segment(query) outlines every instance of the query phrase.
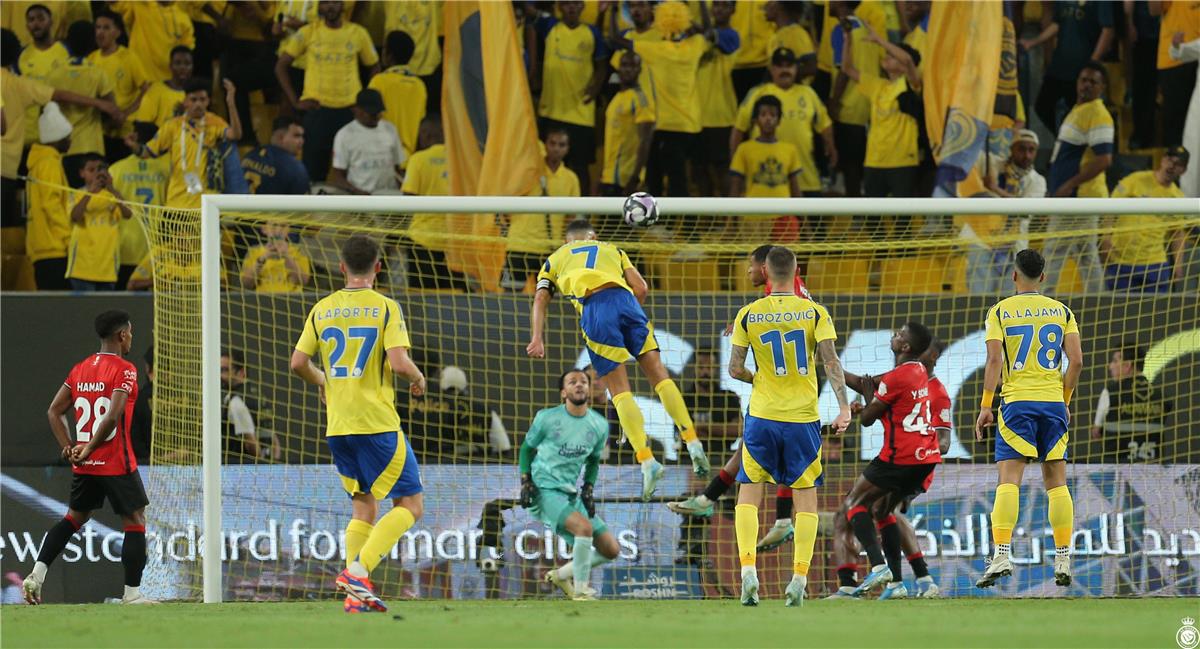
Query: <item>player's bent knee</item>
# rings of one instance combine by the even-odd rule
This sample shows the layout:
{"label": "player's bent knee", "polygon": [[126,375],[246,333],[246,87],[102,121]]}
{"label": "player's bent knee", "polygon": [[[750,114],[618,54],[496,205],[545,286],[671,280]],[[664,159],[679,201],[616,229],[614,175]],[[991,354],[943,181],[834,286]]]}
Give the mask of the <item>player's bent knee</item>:
{"label": "player's bent knee", "polygon": [[577,512],[572,512],[563,523],[563,528],[576,537],[589,537],[593,535],[593,528],[589,520]]}
{"label": "player's bent knee", "polygon": [[419,520],[423,514],[424,509],[423,504],[423,494],[418,494],[411,496],[407,496],[396,499],[393,502],[394,506],[398,506],[403,507],[409,511],[415,520]]}
{"label": "player's bent knee", "polygon": [[145,515],[145,508],[141,508],[131,513],[123,516],[122,517],[123,524],[128,525],[135,525],[144,526],[146,522]]}
{"label": "player's bent knee", "polygon": [[81,526],[91,518],[91,511],[82,511],[71,509],[69,507],[67,514],[71,519]]}
{"label": "player's bent knee", "polygon": [[619,556],[619,546],[614,535],[607,531],[595,538],[595,547],[598,552],[607,559],[614,560]]}

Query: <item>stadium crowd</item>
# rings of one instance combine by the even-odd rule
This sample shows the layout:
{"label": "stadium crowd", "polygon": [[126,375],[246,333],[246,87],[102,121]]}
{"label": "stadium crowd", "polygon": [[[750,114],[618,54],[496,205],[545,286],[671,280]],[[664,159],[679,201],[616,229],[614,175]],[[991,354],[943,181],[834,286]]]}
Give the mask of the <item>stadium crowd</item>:
{"label": "stadium crowd", "polygon": [[[5,288],[14,288],[26,263],[38,290],[152,289],[151,252],[128,202],[197,209],[202,193],[320,193],[445,195],[450,192],[442,124],[442,5],[436,1],[372,2],[84,2],[3,2],[3,207]],[[931,196],[935,179],[921,97],[928,60],[929,1],[828,2],[513,2],[513,9],[545,150],[543,195],[621,195],[642,189],[661,196]],[[994,119],[987,154],[977,162],[989,193],[998,196],[1113,197],[1198,196],[1198,168],[1188,160],[1200,139],[1200,111],[1194,91],[1200,54],[1200,8],[1193,1],[1004,2],[1017,44],[1015,104]],[[819,240],[845,236],[899,240],[933,236],[961,239],[966,291],[995,294],[1009,271],[1017,233],[1087,231],[1115,223],[1118,233],[1052,238],[1045,245],[1049,286],[1055,287],[1067,260],[1073,258],[1082,291],[1200,291],[1200,232],[1195,228],[1121,228],[1150,217],[1128,215],[1101,222],[1098,217],[863,217],[850,226],[819,218],[696,220],[672,224],[672,236],[704,241]],[[265,292],[298,291],[312,285],[316,267],[298,233],[272,226],[240,233],[228,284]],[[400,237],[413,288],[460,288],[469,284],[446,267],[440,217],[415,214]],[[509,285],[520,290],[548,251],[527,242],[559,238],[565,216],[509,215],[507,224]],[[182,252],[163,250],[156,264]]]}

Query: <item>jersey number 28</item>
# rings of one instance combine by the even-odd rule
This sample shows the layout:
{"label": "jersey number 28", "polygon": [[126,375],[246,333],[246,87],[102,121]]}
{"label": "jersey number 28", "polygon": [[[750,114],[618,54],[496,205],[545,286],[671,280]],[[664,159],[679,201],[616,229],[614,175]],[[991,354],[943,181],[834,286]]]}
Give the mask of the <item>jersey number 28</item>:
{"label": "jersey number 28", "polygon": [[[107,414],[111,407],[111,401],[108,397],[98,396],[93,401],[83,396],[78,396],[73,405],[76,411],[76,440],[80,443],[88,443],[92,437],[92,428]],[[104,441],[112,440],[115,436],[117,428],[115,426]]]}

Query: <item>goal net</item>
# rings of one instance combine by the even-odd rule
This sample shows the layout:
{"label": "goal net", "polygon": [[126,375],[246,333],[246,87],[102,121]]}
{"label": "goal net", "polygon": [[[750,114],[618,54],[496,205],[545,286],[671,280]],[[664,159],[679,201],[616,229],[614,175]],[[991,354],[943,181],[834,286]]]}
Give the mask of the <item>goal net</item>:
{"label": "goal net", "polygon": [[[569,558],[570,547],[518,506],[517,450],[536,411],[559,403],[557,380],[564,369],[588,365],[575,310],[562,298],[550,303],[544,360],[526,357],[533,277],[574,214],[589,215],[602,237],[625,249],[652,287],[646,306],[666,366],[681,387],[716,471],[734,451],[750,388],[726,375],[731,340],[722,333],[739,308],[763,293],[748,273],[748,254],[762,244],[786,245],[797,253],[804,282],[835,320],[838,351],[848,372],[878,375],[892,367],[890,333],[910,320],[926,324],[945,345],[934,371],[950,393],[954,440],[931,488],[907,511],[921,549],[944,596],[983,596],[972,586],[992,548],[988,522],[995,482],[991,437],[978,443],[971,432],[982,390],[984,314],[1011,289],[1012,254],[1023,247],[1040,248],[1049,260],[1046,292],[1067,303],[1081,323],[1085,367],[1071,409],[1068,476],[1075,505],[1075,596],[1194,595],[1200,538],[1200,404],[1195,387],[1200,360],[1198,213],[1194,203],[1173,202],[1174,217],[1136,218],[1161,202],[1096,201],[1070,209],[1081,216],[1047,216],[1025,201],[912,201],[910,217],[881,216],[902,207],[893,201],[757,201],[661,199],[662,218],[654,228],[628,228],[618,216],[621,200],[301,197],[206,197],[205,213],[146,210],[154,264],[156,370],[152,464],[146,470],[153,541],[146,586],[159,598],[247,600],[331,598],[333,578],[345,565],[343,536],[351,509],[323,437],[325,416],[317,391],[289,373],[288,359],[314,301],[342,287],[337,248],[350,233],[366,233],[380,241],[385,255],[376,288],[399,302],[412,339],[411,355],[430,381],[425,398],[411,398],[398,380],[396,408],[421,465],[426,512],[371,577],[386,598],[530,598],[558,596],[540,577]],[[622,554],[591,577],[603,598],[735,597],[739,583],[731,488],[708,518],[683,518],[664,505],[704,490],[650,385],[631,364],[634,391],[655,454],[668,468],[651,503],[640,502],[640,472],[615,423],[596,489],[597,511],[617,538]],[[825,482],[818,493],[821,522],[810,581],[810,597],[836,590],[832,519],[854,479],[883,444],[881,427],[853,425],[843,436],[824,435]],[[1053,547],[1040,475],[1033,469],[1025,477],[1013,550],[1017,570],[999,592],[1011,596],[1053,596]],[[758,555],[765,594],[779,594],[790,574],[792,545]],[[822,422],[836,415],[836,401],[822,373],[819,378]],[[205,531],[220,525],[220,555],[204,552]],[[764,535],[775,517],[773,489],[761,505]],[[616,422],[602,388],[594,391],[592,407]]]}

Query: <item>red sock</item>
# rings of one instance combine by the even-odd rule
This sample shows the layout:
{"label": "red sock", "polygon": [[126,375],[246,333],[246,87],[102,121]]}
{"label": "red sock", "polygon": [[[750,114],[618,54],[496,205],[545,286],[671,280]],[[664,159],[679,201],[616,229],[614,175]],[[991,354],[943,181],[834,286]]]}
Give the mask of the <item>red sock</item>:
{"label": "red sock", "polygon": [[734,476],[730,475],[725,469],[721,469],[717,477],[727,486],[733,485],[735,479]]}

